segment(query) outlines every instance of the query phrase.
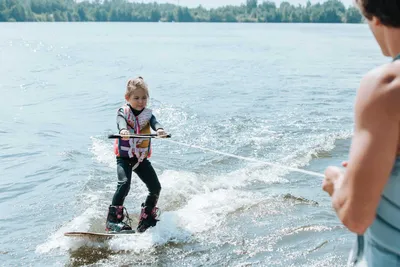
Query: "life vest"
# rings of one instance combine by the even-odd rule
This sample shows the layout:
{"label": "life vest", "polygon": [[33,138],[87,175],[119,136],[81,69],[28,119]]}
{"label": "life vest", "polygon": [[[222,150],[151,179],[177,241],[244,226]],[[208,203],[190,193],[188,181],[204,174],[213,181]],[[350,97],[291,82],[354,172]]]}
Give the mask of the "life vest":
{"label": "life vest", "polygon": [[[138,138],[131,138],[128,140],[123,140],[119,138],[115,140],[114,147],[114,152],[116,156],[121,157],[128,157],[130,158],[137,157],[139,162],[143,161],[144,158],[151,158],[151,144],[150,139]],[[121,108],[123,108],[124,113],[124,117],[127,123],[127,130],[132,134],[151,134],[150,121],[152,114],[152,110],[146,108],[137,116],[134,115],[129,105],[125,105]]]}

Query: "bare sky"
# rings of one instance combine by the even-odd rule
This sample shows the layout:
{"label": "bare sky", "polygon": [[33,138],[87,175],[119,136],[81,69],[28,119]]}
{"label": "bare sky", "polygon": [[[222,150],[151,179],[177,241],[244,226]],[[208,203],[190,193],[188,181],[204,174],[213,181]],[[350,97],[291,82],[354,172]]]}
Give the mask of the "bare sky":
{"label": "bare sky", "polygon": [[[246,2],[246,0],[142,0],[139,2],[156,2],[163,3],[167,2],[175,4],[179,4],[183,6],[194,7],[195,7],[201,4],[203,7],[210,8],[227,5],[239,5]],[[307,2],[307,0],[287,0],[287,2],[289,2],[294,5],[299,5],[297,4],[305,5]],[[344,6],[349,6],[353,4],[353,0],[340,0],[346,5]],[[313,0],[310,0],[311,3],[324,2],[326,1]],[[281,0],[271,0],[277,3],[277,5],[278,5],[283,1]],[[264,1],[262,0],[258,0],[260,3]]]}

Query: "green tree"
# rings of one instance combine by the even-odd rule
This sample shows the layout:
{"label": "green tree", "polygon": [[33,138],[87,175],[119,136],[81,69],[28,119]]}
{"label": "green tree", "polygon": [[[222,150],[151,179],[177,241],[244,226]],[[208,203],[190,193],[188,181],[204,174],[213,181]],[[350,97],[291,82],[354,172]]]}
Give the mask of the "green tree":
{"label": "green tree", "polygon": [[223,20],[221,15],[217,9],[212,9],[210,12],[210,21],[213,22],[222,22]]}
{"label": "green tree", "polygon": [[18,4],[18,1],[16,0],[5,0],[6,6],[9,10],[10,9]]}
{"label": "green tree", "polygon": [[6,1],[4,0],[0,0],[0,12],[5,11],[7,10]]}
{"label": "green tree", "polygon": [[194,21],[201,22],[209,21],[209,11],[204,8],[200,5],[199,6],[195,8],[190,11],[193,15]]}
{"label": "green tree", "polygon": [[79,21],[88,21],[88,19],[87,12],[83,6],[79,6],[77,12],[79,16]]}
{"label": "green tree", "polygon": [[227,11],[225,14],[225,19],[223,19],[227,22],[237,22],[237,21],[236,17],[232,11]]}
{"label": "green tree", "polygon": [[256,9],[257,7],[257,5],[258,1],[256,0],[246,0],[246,2],[247,12],[250,13],[254,10],[252,9]]}
{"label": "green tree", "polygon": [[37,14],[40,14],[45,13],[50,11],[47,7],[47,1],[43,0],[31,0],[30,3],[30,7],[33,12]]}
{"label": "green tree", "polygon": [[61,11],[57,10],[58,11],[55,11],[53,15],[54,15],[54,21],[61,22],[69,21],[68,20],[66,13],[65,13]]}
{"label": "green tree", "polygon": [[27,17],[26,16],[26,12],[24,6],[20,5],[22,4],[18,4],[14,6],[13,6],[10,13],[10,18],[14,18],[16,20],[14,21],[21,22],[26,21]]}
{"label": "green tree", "polygon": [[178,7],[176,14],[176,21],[181,22],[192,22],[194,21],[193,17],[190,13],[189,9],[187,7],[185,8]]}
{"label": "green tree", "polygon": [[263,21],[268,22],[276,22],[277,20],[277,8],[274,2],[266,1],[267,2],[263,2],[259,7],[259,9],[263,18]]}
{"label": "green tree", "polygon": [[281,16],[281,22],[290,22],[291,18],[291,6],[289,2],[288,2],[285,1],[281,3],[279,9]]}
{"label": "green tree", "polygon": [[328,0],[323,3],[312,4],[309,0],[304,6],[300,5],[296,6],[291,5],[289,1],[282,2],[278,8],[272,0],[264,0],[260,5],[258,0],[246,0],[245,4],[237,6],[225,6],[208,10],[201,6],[190,8],[178,6],[171,4],[141,3],[128,0],[85,0],[81,1],[73,0],[0,0],[0,21],[154,21],[205,22],[297,22],[356,23],[362,22],[362,17],[358,9],[351,7],[347,9],[340,0]]}
{"label": "green tree", "polygon": [[4,22],[8,21],[8,9],[6,5],[6,1],[4,0],[0,0],[0,22]]}
{"label": "green tree", "polygon": [[95,16],[95,21],[100,21],[105,22],[103,21],[108,21],[108,15],[106,11],[102,8],[97,8],[95,12],[94,18]]}
{"label": "green tree", "polygon": [[345,7],[341,1],[337,0],[329,0],[326,2],[324,2],[322,6],[323,8],[322,22],[331,23],[339,23],[341,22],[345,12]]}
{"label": "green tree", "polygon": [[362,16],[360,12],[357,8],[351,7],[348,9],[347,9],[345,17],[346,17],[346,22],[349,23],[358,23],[362,22]]}
{"label": "green tree", "polygon": [[156,22],[160,21],[161,17],[161,14],[159,10],[155,8],[156,9],[152,9],[151,12],[150,20],[154,22]]}
{"label": "green tree", "polygon": [[69,11],[67,14],[67,20],[71,22],[74,21],[72,15],[71,11],[70,13]]}
{"label": "green tree", "polygon": [[316,23],[320,22],[322,21],[323,11],[321,5],[318,3],[311,9],[310,14],[310,21]]}
{"label": "green tree", "polygon": [[68,20],[71,21],[76,22],[80,21],[80,17],[78,13],[75,11],[73,11],[70,15],[69,17],[68,15]]}
{"label": "green tree", "polygon": [[3,11],[0,11],[0,22],[4,22],[8,21],[8,17],[9,19],[7,12]]}
{"label": "green tree", "polygon": [[171,22],[175,21],[175,17],[173,12],[167,12],[166,19],[167,22]]}

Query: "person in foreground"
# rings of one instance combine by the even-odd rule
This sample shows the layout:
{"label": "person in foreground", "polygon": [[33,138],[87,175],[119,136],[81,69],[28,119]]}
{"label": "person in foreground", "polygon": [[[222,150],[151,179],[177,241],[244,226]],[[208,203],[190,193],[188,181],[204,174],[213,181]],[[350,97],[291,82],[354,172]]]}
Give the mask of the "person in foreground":
{"label": "person in foreground", "polygon": [[326,169],[322,188],[332,197],[332,204],[341,222],[352,232],[357,233],[357,241],[348,261],[348,266],[400,266],[400,148],[399,144],[400,138],[400,0],[358,0],[356,2],[368,22],[369,27],[381,49],[383,55],[392,57],[393,61],[370,71],[362,78],[355,102],[355,127],[348,162],[343,162],[344,172],[341,168],[331,166]]}
{"label": "person in foreground", "polygon": [[[118,185],[108,212],[106,224],[106,231],[111,232],[132,231],[131,225],[124,221],[125,216],[123,203],[130,190],[132,172],[133,170],[146,185],[149,193],[142,207],[138,225],[136,231],[143,232],[156,225],[158,216],[158,209],[156,206],[159,196],[161,190],[161,186],[155,171],[148,159],[151,155],[150,139],[123,137],[115,141],[114,147],[114,151],[116,155],[117,165]],[[160,137],[167,136],[162,126],[157,121],[151,110],[146,108],[149,95],[148,87],[141,76],[128,81],[125,96],[127,103],[118,110],[117,117],[117,125],[119,132],[122,136],[133,134],[151,134],[150,126]]]}

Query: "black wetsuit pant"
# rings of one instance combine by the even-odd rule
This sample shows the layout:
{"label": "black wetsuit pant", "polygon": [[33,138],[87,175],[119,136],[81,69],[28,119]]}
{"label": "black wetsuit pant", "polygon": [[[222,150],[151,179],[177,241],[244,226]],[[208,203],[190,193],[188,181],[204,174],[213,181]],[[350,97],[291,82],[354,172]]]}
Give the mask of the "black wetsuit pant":
{"label": "black wetsuit pant", "polygon": [[[133,170],[145,184],[147,186],[149,193],[144,204],[146,207],[146,211],[150,211],[156,206],[161,189],[161,186],[155,171],[152,166],[150,162],[145,158],[138,166],[137,168]],[[132,169],[137,162],[137,158],[127,158],[117,157],[117,166],[118,182],[117,189],[114,195],[112,202],[112,206],[122,206],[124,202],[125,198],[128,194],[130,190],[132,174]]]}

